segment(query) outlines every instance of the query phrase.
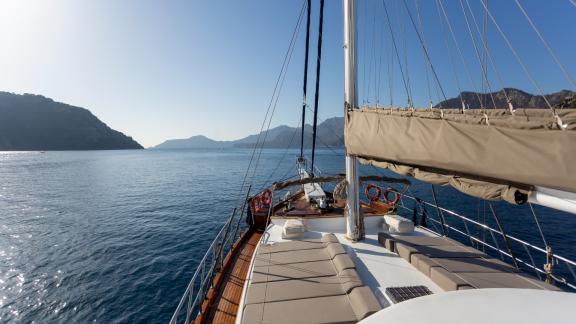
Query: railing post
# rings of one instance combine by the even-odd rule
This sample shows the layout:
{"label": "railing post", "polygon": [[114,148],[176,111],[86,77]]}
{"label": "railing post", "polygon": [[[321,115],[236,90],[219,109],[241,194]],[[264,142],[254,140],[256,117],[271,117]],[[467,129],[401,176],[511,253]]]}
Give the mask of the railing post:
{"label": "railing post", "polygon": [[508,237],[494,208],[492,204],[490,203],[489,205],[490,209],[503,236],[503,239],[506,246],[510,255],[511,255],[513,263],[516,268],[516,269],[520,269],[517,263],[516,258],[512,250]]}
{"label": "railing post", "polygon": [[442,230],[442,234],[445,236],[448,236],[448,233],[446,229],[446,224],[443,213],[442,213],[440,209],[437,201],[437,197],[434,185],[432,183],[431,187],[432,195],[436,209],[438,217],[441,223]]}

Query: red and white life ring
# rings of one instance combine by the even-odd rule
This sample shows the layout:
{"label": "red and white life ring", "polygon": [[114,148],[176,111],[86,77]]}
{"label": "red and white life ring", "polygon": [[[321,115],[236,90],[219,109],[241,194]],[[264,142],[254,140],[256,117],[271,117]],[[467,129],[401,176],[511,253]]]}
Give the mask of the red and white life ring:
{"label": "red and white life ring", "polygon": [[[379,200],[382,192],[380,187],[374,184],[368,184],[365,190],[365,194],[368,199],[372,202],[377,201]],[[372,189],[375,189],[376,191],[375,195],[372,195],[371,193]]]}
{"label": "red and white life ring", "polygon": [[266,206],[269,206],[272,202],[272,193],[270,189],[265,189],[262,193],[260,197],[261,198],[261,202]]}
{"label": "red and white life ring", "polygon": [[[397,190],[390,188],[389,188],[384,191],[384,197],[387,203],[391,205],[396,205],[398,202],[400,198],[400,194]],[[391,201],[389,198],[389,194],[392,193],[394,194],[394,199]]]}
{"label": "red and white life ring", "polygon": [[251,199],[250,203],[252,210],[257,213],[261,211],[262,207],[262,201],[260,196],[255,196]]}

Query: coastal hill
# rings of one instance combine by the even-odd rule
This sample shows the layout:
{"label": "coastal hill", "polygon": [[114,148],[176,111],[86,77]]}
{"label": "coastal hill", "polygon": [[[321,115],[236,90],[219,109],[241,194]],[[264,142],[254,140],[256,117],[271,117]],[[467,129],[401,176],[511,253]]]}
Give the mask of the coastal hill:
{"label": "coastal hill", "polygon": [[[216,141],[203,136],[195,136],[185,139],[169,140],[154,147],[154,149],[179,149],[202,148],[252,148],[257,141],[258,135],[254,134],[238,140],[228,141]],[[344,122],[343,117],[335,117],[326,120],[318,125],[317,148],[340,148],[344,146],[343,139]],[[270,148],[298,148],[300,144],[300,129],[283,125],[267,130],[265,147]],[[487,103],[488,108],[493,106],[490,93],[462,92],[459,96],[439,103],[436,107],[460,108],[460,95],[471,109],[481,108],[478,98]],[[546,104],[541,96],[534,95],[514,88],[505,88],[515,108],[546,108]],[[550,104],[556,107],[576,108],[576,93],[568,90],[563,90],[558,92],[545,95]],[[504,92],[500,90],[491,94],[499,108],[507,108]],[[312,139],[312,129],[311,125],[305,125],[305,147],[311,147]]]}
{"label": "coastal hill", "polygon": [[0,151],[57,150],[104,150],[127,149],[143,149],[141,145],[131,138],[118,131],[112,129],[86,109],[58,102],[40,95],[25,94],[21,95],[7,92],[0,92]]}
{"label": "coastal hill", "polygon": [[[539,95],[531,94],[515,88],[506,88],[497,92],[487,93],[463,92],[457,97],[449,99],[439,103],[434,107],[457,108],[461,108],[462,105],[460,99],[461,96],[469,109],[478,109],[482,107],[479,97],[487,109],[494,107],[493,98],[498,108],[508,108],[505,92],[507,94],[515,108],[548,108],[544,99]],[[545,95],[544,96],[553,107],[576,108],[576,92],[565,90]]]}
{"label": "coastal hill", "polygon": [[[169,140],[154,147],[154,149],[179,149],[202,148],[252,148],[258,139],[257,133],[238,140],[228,141],[216,141],[203,136],[194,136],[187,139],[183,139]],[[283,125],[271,129],[262,133],[266,138],[264,147],[269,148],[298,148],[300,145],[300,139],[301,127],[297,128]],[[344,122],[342,117],[335,117],[326,120],[318,125],[317,130],[317,148],[336,147],[343,147],[343,134]],[[304,139],[306,147],[311,147],[312,141],[312,125],[306,125]],[[261,137],[261,142],[265,137]]]}

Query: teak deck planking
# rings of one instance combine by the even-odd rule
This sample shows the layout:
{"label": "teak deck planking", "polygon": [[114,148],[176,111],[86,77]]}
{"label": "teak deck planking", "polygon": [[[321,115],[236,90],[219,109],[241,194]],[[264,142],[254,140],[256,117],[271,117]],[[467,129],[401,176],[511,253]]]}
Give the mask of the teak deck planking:
{"label": "teak deck planking", "polygon": [[233,249],[225,261],[225,267],[222,273],[218,274],[214,280],[214,288],[207,296],[207,303],[202,307],[204,311],[203,314],[198,316],[195,323],[234,324],[237,317],[240,300],[254,251],[262,233],[251,231],[247,231],[244,238],[239,239],[239,244],[236,250]]}

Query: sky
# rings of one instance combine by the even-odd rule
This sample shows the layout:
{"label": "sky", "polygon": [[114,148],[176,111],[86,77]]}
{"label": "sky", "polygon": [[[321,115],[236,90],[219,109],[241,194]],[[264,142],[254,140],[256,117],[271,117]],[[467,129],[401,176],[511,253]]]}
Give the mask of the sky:
{"label": "sky", "polygon": [[[147,148],[168,139],[183,138],[201,134],[217,140],[237,139],[259,131],[292,34],[302,8],[303,0],[214,0],[208,1],[176,0],[0,0],[0,91],[40,94],[58,101],[86,108],[111,127],[131,136]],[[425,107],[444,98],[456,97],[460,90],[472,91],[486,89],[499,90],[502,86],[519,88],[533,93],[575,88],[566,79],[513,0],[486,0],[491,14],[507,36],[538,85],[532,84],[489,17],[484,35],[489,52],[488,57],[468,10],[468,18],[481,60],[477,56],[458,0],[442,0],[466,64],[462,63],[445,21],[439,19],[437,3],[431,0],[405,0],[431,59],[427,58],[402,0],[385,0],[393,35],[391,35],[381,0],[358,0],[358,63],[359,103],[406,105],[408,96],[399,70],[402,65],[414,105]],[[319,119],[343,115],[342,1],[326,0],[319,99]],[[576,74],[576,24],[576,6],[569,0],[519,0],[573,79]],[[305,23],[299,30],[285,80],[271,124],[296,126],[299,122],[302,99]],[[313,108],[319,0],[313,0],[308,95],[308,104]],[[479,0],[468,0],[480,29],[483,30],[484,13]],[[487,65],[487,82],[483,81],[480,61],[495,62]],[[438,81],[433,76],[429,62],[434,66]],[[395,35],[396,51],[391,36]]]}

